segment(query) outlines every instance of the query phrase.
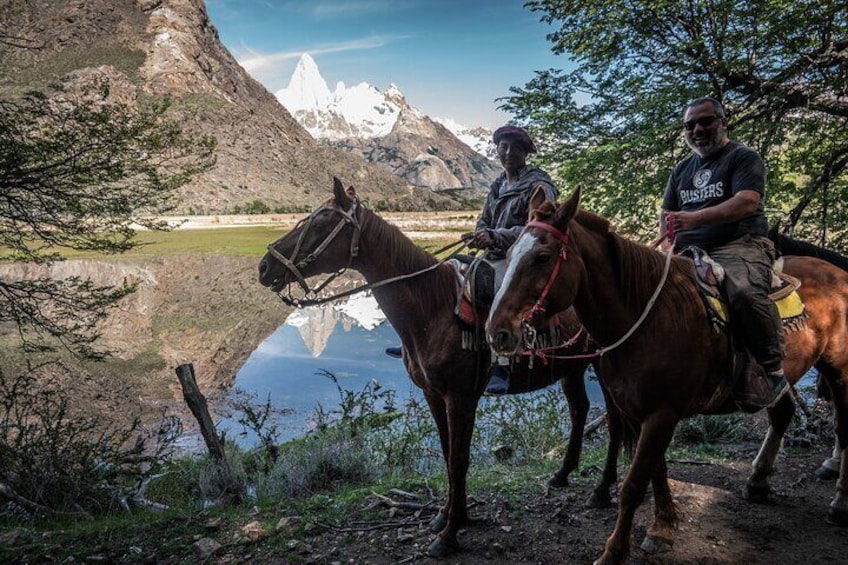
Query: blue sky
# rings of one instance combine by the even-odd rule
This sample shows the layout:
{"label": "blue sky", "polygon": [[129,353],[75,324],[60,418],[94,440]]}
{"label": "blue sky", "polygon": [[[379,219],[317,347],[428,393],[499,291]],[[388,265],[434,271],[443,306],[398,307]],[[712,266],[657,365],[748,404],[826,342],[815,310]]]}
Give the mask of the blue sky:
{"label": "blue sky", "polygon": [[252,59],[251,73],[272,92],[286,86],[301,53],[308,52],[314,59],[331,90],[340,80],[349,86],[364,81],[384,91],[392,81],[403,91],[411,105],[434,117],[449,117],[468,126],[483,125],[496,128],[510,117],[496,110],[496,98],[508,95],[510,86],[523,86],[538,70],[569,65],[566,57],[553,55],[545,36],[554,29],[539,21],[540,15],[523,8],[523,0],[298,0],[206,0],[208,13],[224,44],[241,63]]}

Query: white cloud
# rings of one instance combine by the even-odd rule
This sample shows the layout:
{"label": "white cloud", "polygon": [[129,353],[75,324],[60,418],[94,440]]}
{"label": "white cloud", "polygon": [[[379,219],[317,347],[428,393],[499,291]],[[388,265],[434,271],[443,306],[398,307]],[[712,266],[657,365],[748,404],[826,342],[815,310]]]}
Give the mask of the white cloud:
{"label": "white cloud", "polygon": [[378,35],[340,43],[293,51],[278,52],[264,55],[256,52],[249,48],[244,47],[245,55],[235,54],[239,64],[249,72],[260,71],[279,64],[285,61],[299,58],[304,51],[312,56],[331,53],[379,48],[396,41],[406,39],[409,35]]}

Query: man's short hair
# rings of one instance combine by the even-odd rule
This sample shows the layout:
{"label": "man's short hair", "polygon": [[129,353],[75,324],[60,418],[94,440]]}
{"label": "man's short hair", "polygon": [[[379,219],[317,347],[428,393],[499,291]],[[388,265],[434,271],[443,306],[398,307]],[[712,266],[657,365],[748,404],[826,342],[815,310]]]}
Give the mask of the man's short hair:
{"label": "man's short hair", "polygon": [[723,104],[718,100],[709,96],[704,97],[698,98],[687,103],[684,109],[684,113],[692,107],[708,103],[712,104],[716,116],[723,118],[727,116]]}

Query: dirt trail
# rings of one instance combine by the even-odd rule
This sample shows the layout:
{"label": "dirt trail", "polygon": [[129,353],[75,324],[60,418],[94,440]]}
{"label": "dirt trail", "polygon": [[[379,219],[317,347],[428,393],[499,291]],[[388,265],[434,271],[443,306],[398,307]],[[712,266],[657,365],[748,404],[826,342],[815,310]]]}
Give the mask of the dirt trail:
{"label": "dirt trail", "polygon": [[[685,462],[669,462],[672,492],[682,516],[673,548],[664,554],[649,556],[638,548],[652,519],[653,506],[650,493],[636,515],[630,564],[696,565],[841,564],[848,562],[848,530],[827,523],[827,507],[835,492],[835,483],[815,480],[813,473],[831,448],[821,444],[791,456],[781,456],[772,483],[774,492],[767,504],[752,504],[743,499],[744,486],[757,445],[740,446],[737,463],[697,465]],[[548,491],[543,487],[544,477],[526,487],[526,498],[518,505],[495,492],[471,492],[477,504],[471,513],[475,523],[460,533],[461,552],[440,562],[447,564],[478,565],[522,563],[553,564],[587,564],[598,558],[615,522],[616,509],[587,509],[584,505],[598,476],[594,469],[563,491]],[[419,562],[434,563],[424,555],[430,537],[424,528],[398,528],[346,534],[328,528],[307,542],[310,550],[299,555],[305,562],[379,564]],[[265,555],[261,551],[255,556],[265,562],[274,562],[275,551]],[[349,518],[351,524],[363,518],[352,513]],[[386,522],[402,519],[386,515]]]}

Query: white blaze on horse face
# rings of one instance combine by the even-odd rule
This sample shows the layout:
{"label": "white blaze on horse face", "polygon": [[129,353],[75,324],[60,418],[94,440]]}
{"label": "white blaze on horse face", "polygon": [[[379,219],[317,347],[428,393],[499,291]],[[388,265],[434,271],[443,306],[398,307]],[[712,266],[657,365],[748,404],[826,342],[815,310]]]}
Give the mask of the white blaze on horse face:
{"label": "white blaze on horse face", "polygon": [[531,252],[538,242],[536,237],[528,233],[524,233],[520,237],[513,245],[510,249],[508,265],[502,283],[498,289],[490,311],[493,312],[499,308],[499,304],[506,289],[510,286],[512,278],[514,277],[518,264],[520,264],[524,257]]}

